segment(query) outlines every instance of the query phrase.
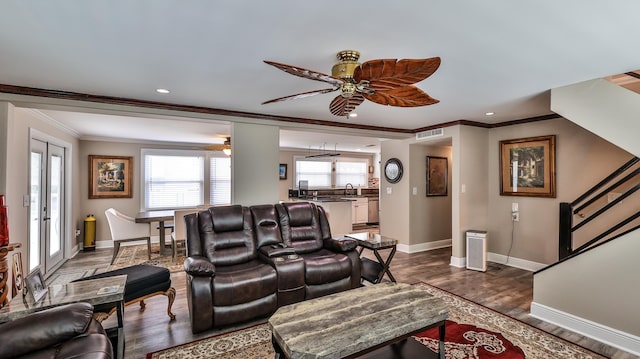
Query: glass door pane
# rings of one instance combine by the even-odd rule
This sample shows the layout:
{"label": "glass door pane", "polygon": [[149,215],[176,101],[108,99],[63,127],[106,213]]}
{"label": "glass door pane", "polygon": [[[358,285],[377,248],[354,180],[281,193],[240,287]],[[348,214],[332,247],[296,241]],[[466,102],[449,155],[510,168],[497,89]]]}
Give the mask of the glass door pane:
{"label": "glass door pane", "polygon": [[29,259],[28,264],[29,272],[40,265],[40,259],[41,227],[42,219],[41,215],[43,211],[42,206],[42,194],[44,166],[44,153],[46,150],[46,144],[40,141],[32,140],[31,144],[30,167],[30,196],[29,219]]}
{"label": "glass door pane", "polygon": [[64,228],[63,201],[64,197],[63,191],[64,187],[64,168],[63,164],[64,152],[64,148],[49,144],[48,147],[48,177],[47,190],[48,240],[45,242],[48,247],[46,262],[47,272],[55,266],[63,259],[63,255],[62,248],[63,248]]}

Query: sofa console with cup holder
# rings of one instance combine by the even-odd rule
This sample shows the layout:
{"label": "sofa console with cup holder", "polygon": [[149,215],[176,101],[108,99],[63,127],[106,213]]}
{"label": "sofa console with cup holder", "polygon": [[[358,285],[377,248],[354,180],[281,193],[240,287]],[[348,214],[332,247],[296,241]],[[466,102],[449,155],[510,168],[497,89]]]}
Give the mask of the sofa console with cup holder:
{"label": "sofa console with cup holder", "polygon": [[306,202],[289,203],[246,206],[236,205],[215,207],[185,216],[187,257],[184,263],[187,280],[187,295],[191,326],[194,333],[270,315],[280,306],[360,287],[361,261],[356,248],[356,240],[344,238],[336,239],[332,238],[326,215],[322,207]]}

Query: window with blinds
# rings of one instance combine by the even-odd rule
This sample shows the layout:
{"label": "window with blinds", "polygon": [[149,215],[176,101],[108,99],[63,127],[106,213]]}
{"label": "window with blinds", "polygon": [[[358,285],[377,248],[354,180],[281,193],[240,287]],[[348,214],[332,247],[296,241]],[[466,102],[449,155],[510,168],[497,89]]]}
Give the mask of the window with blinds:
{"label": "window with blinds", "polygon": [[295,185],[297,186],[300,180],[307,180],[309,188],[327,188],[344,187],[348,182],[355,187],[360,186],[367,186],[367,171],[368,163],[366,159],[359,159],[355,158],[347,159],[318,159],[312,160],[300,158],[294,158],[295,162]]}
{"label": "window with blinds", "polygon": [[367,163],[362,161],[358,162],[336,161],[336,187],[343,187],[350,183],[355,187],[359,186],[366,187],[367,185]]}
{"label": "window with blinds", "polygon": [[229,204],[231,195],[230,157],[217,157],[212,152],[168,150],[147,150],[142,150],[143,168],[143,201],[145,210],[187,208],[210,204]]}
{"label": "window with blinds", "polygon": [[307,180],[309,188],[321,188],[323,187],[330,188],[331,184],[332,164],[330,160],[322,161],[324,160],[296,160],[296,170],[295,183],[298,184],[300,180]]}

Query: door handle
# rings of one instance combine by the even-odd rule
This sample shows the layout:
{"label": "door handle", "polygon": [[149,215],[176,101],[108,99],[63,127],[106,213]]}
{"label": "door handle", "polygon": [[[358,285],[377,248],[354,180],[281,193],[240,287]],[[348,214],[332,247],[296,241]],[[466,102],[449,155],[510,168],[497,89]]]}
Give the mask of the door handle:
{"label": "door handle", "polygon": [[43,218],[44,221],[50,220],[52,218],[48,217]]}

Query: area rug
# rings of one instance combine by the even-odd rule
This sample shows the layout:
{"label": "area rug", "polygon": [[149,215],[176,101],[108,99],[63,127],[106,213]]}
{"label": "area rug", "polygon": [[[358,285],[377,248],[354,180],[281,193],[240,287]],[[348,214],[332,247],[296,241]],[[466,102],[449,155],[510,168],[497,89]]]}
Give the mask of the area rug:
{"label": "area rug", "polygon": [[[446,357],[451,359],[500,358],[506,359],[519,358],[561,359],[568,358],[593,359],[604,357],[524,323],[447,292],[423,283],[417,284],[433,295],[441,298],[451,306],[445,347]],[[212,358],[216,359],[237,358],[273,358],[274,354],[269,327],[266,323],[252,327],[199,340],[148,354],[146,359],[193,358]],[[437,348],[437,340],[429,338],[430,330],[414,336],[416,340],[431,348]]]}
{"label": "area rug", "polygon": [[159,248],[160,248],[159,244],[152,244],[151,260],[148,259],[147,248],[146,244],[138,245],[121,246],[119,251],[113,264],[109,266],[108,270],[113,270],[140,264],[148,264],[166,268],[170,270],[170,272],[178,272],[183,270],[183,264],[185,259],[184,248],[179,248],[178,254],[174,260],[171,254],[171,249],[167,248],[164,255],[160,256]]}

